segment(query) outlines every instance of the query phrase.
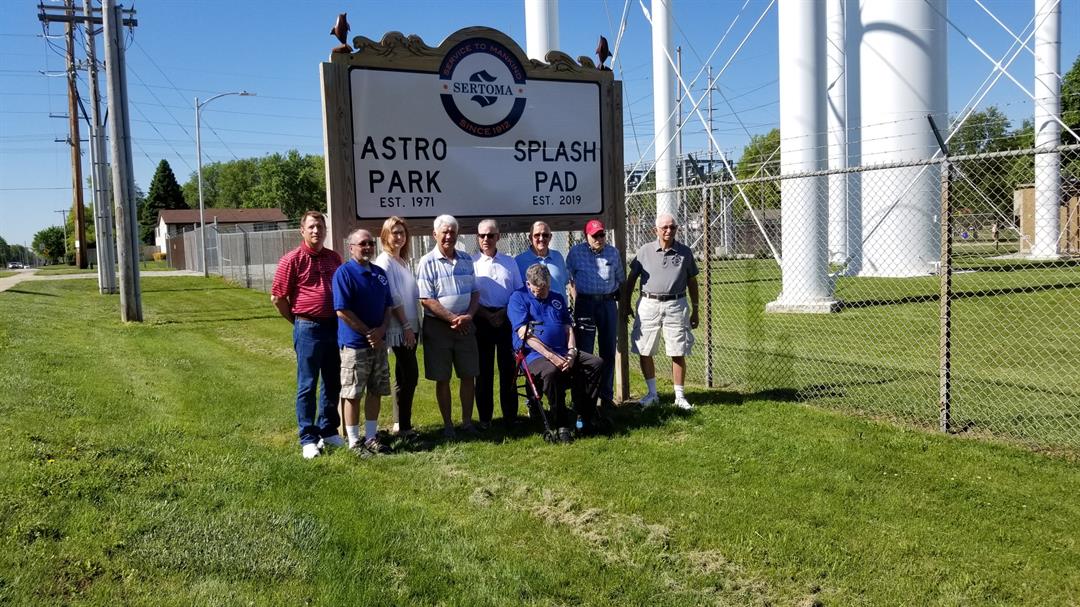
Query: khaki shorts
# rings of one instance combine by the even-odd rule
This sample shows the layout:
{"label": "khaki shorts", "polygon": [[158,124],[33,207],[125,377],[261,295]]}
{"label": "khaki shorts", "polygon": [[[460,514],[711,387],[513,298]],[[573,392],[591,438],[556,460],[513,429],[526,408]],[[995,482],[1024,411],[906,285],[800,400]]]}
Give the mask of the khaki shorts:
{"label": "khaki shorts", "polygon": [[422,329],[425,373],[426,379],[433,381],[450,381],[452,369],[459,378],[478,376],[479,370],[478,351],[475,332],[475,328],[467,336],[451,329],[449,323],[433,317],[425,317]]}
{"label": "khaki shorts", "polygon": [[686,297],[666,302],[642,297],[638,301],[631,337],[633,353],[652,357],[657,353],[659,345],[659,336],[662,329],[665,345],[667,356],[690,356],[694,338],[690,325],[690,311]]}
{"label": "khaki shorts", "polygon": [[340,350],[341,370],[340,374],[341,386],[340,397],[352,400],[363,397],[366,390],[375,395],[385,396],[390,394],[390,383],[388,357],[386,348],[377,348],[355,349],[343,346]]}

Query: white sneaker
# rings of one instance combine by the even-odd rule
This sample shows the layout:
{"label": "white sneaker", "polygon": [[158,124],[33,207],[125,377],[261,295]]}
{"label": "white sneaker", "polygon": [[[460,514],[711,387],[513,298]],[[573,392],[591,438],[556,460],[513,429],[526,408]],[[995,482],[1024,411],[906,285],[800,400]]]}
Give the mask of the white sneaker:
{"label": "white sneaker", "polygon": [[302,446],[302,454],[304,459],[313,459],[321,454],[318,444],[314,443],[309,443]]}
{"label": "white sneaker", "polygon": [[689,402],[688,400],[683,397],[676,397],[673,404],[680,409],[689,411],[694,409],[694,405]]}
{"label": "white sneaker", "polygon": [[646,395],[639,399],[639,405],[643,408],[647,408],[651,406],[657,405],[659,402],[659,398],[657,394],[653,393],[647,393]]}
{"label": "white sneaker", "polygon": [[331,436],[320,439],[318,446],[320,450],[325,449],[328,447],[344,447],[346,444],[343,438],[339,435],[336,434]]}

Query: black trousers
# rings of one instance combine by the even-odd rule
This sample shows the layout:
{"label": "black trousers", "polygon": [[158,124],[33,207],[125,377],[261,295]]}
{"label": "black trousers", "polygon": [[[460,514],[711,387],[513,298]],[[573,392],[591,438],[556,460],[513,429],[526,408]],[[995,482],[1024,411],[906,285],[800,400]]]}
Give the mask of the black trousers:
{"label": "black trousers", "polygon": [[395,376],[391,391],[394,421],[399,424],[399,433],[412,429],[411,417],[415,390],[418,382],[418,365],[415,347],[410,349],[404,346],[392,347],[395,357]]}
{"label": "black trousers", "polygon": [[478,316],[474,319],[478,351],[479,373],[476,381],[475,400],[479,421],[488,423],[492,420],[494,409],[494,395],[493,391],[494,369],[497,363],[500,404],[503,418],[508,420],[516,417],[518,408],[518,395],[516,387],[516,371],[512,341],[512,333],[509,320],[496,327],[491,325],[487,320]]}
{"label": "black trousers", "polygon": [[543,393],[554,416],[554,423],[557,428],[571,428],[573,424],[565,404],[565,390],[570,389],[575,412],[590,423],[596,418],[602,365],[602,359],[585,352],[579,352],[577,361],[568,372],[561,371],[545,358],[539,358],[527,364],[539,391]]}

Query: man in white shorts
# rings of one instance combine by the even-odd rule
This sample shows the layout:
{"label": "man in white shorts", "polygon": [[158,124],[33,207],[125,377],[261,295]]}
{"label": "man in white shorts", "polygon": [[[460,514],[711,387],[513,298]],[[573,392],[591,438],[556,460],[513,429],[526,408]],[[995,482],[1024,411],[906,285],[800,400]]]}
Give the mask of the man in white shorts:
{"label": "man in white shorts", "polygon": [[663,332],[666,354],[672,358],[672,374],[675,396],[674,405],[688,411],[694,406],[685,399],[684,388],[686,365],[685,357],[690,354],[694,339],[692,331],[698,324],[698,287],[696,277],[698,270],[692,251],[685,245],[674,240],[678,226],[671,214],[660,214],[656,220],[657,241],[644,244],[636,253],[623,289],[621,310],[629,310],[630,298],[639,276],[641,280],[641,291],[631,336],[632,351],[640,355],[640,367],[648,387],[648,393],[638,401],[644,407],[656,404],[659,399],[656,388],[654,356],[658,350],[660,333]]}

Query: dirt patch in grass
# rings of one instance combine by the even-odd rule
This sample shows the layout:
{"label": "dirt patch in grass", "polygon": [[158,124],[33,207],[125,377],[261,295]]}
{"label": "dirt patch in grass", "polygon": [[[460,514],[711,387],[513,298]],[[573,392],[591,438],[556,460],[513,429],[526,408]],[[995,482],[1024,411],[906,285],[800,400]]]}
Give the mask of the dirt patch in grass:
{"label": "dirt patch in grass", "polygon": [[474,486],[469,497],[470,504],[482,508],[503,508],[526,513],[549,526],[567,531],[593,548],[603,560],[613,565],[635,568],[654,568],[671,572],[661,576],[669,590],[695,603],[729,604],[733,602],[758,605],[785,604],[815,605],[817,589],[812,589],[803,599],[783,595],[773,590],[766,581],[755,576],[717,551],[684,550],[675,544],[672,531],[666,525],[650,522],[638,515],[628,515],[583,503],[558,489],[534,486],[501,476],[479,476],[473,471],[466,472],[443,460],[441,469],[446,476]]}

